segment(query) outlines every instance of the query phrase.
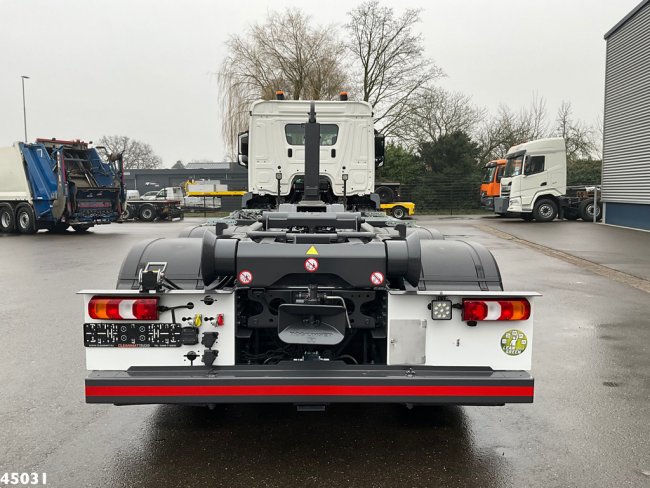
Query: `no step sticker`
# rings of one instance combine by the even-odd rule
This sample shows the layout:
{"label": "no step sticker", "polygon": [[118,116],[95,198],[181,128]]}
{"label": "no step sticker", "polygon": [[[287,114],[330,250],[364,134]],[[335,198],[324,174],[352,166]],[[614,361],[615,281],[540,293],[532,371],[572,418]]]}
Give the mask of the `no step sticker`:
{"label": "no step sticker", "polygon": [[240,272],[238,276],[238,280],[241,284],[246,285],[250,284],[252,282],[253,278],[253,277],[252,273],[248,270],[244,270]]}
{"label": "no step sticker", "polygon": [[305,270],[309,272],[314,272],[318,270],[319,264],[317,259],[313,258],[309,258],[305,261],[304,266]]}

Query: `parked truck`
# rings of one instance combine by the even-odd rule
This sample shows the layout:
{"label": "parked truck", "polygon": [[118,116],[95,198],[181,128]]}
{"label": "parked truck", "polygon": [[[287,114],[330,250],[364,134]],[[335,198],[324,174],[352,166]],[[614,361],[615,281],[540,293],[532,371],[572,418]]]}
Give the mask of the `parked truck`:
{"label": "parked truck", "polygon": [[184,199],[183,190],[179,187],[168,187],[155,192],[152,196],[144,195],[138,199],[129,199],[126,203],[124,211],[122,216],[124,220],[129,220],[133,219],[147,222],[151,222],[157,219],[164,220],[172,220],[176,218],[183,219],[184,215],[182,207]]}
{"label": "parked truck", "polygon": [[71,226],[75,231],[82,232],[97,224],[105,224],[117,221],[121,215],[125,198],[122,174],[122,161],[120,155],[109,155],[107,160],[103,159],[97,149],[82,141],[67,141],[52,139],[37,139],[35,143],[15,143],[12,147],[0,148],[0,231],[7,233],[18,232],[31,235],[41,229],[61,232]]}
{"label": "parked truck", "polygon": [[485,166],[480,188],[480,204],[481,208],[492,211],[494,211],[494,199],[500,197],[500,183],[505,169],[506,163],[506,159],[499,159],[488,162]]}
{"label": "parked truck", "polygon": [[379,212],[379,197],[373,192],[375,168],[383,158],[374,141],[372,107],[364,101],[257,101],[251,108],[249,133],[239,136],[239,157],[249,170],[249,191],[243,198],[243,209],[212,224],[190,227],[175,239],[150,239],[137,244],[124,259],[115,289],[81,291],[85,303],[83,332],[88,375],[85,381],[86,402],[123,405],[172,403],[214,406],[221,403],[286,402],[311,411],[336,402],[376,402],[414,404],[498,405],[533,402],[534,381],[530,373],[533,344],[533,307],[537,293],[505,291],[494,256],[480,244],[445,239],[439,232],[396,220]]}
{"label": "parked truck", "polygon": [[586,221],[594,221],[594,212],[596,220],[600,220],[602,211],[601,204],[598,198],[599,190],[598,186],[567,186],[567,166],[565,142],[563,138],[548,138],[529,142],[512,147],[506,156],[506,166],[501,182],[501,196],[495,200],[495,212],[502,215],[506,213],[520,216],[525,220],[534,220],[547,223],[558,217],[573,220],[580,218]]}
{"label": "parked truck", "polygon": [[187,208],[191,208],[195,210],[204,210],[209,208],[216,209],[221,209],[224,205],[227,206],[237,205],[237,203],[246,192],[241,190],[229,190],[227,184],[223,184],[219,181],[203,180],[196,181],[192,180],[187,180],[183,186],[185,193],[185,204]]}

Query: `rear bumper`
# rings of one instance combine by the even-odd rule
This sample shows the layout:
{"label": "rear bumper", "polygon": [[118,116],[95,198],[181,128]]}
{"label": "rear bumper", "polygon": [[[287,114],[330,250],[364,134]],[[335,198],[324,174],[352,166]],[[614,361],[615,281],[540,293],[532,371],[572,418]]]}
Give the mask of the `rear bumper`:
{"label": "rear bumper", "polygon": [[307,366],[303,363],[290,363],[271,366],[240,366],[209,368],[203,367],[173,367],[131,368],[126,371],[91,371],[85,382],[86,403],[135,404],[205,404],[228,403],[288,403],[311,404],[334,403],[396,403],[474,405],[502,405],[508,403],[532,403],[534,394],[534,379],[527,371],[494,371],[489,368],[460,368],[389,366],[355,366],[321,362]]}

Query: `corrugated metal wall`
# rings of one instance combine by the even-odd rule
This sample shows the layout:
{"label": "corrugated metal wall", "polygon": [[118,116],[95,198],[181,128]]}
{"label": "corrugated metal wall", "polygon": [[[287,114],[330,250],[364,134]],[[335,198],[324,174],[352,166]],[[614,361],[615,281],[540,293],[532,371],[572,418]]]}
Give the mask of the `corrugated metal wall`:
{"label": "corrugated metal wall", "polygon": [[650,203],[650,3],[646,5],[607,39],[607,56],[605,90],[605,112],[603,152],[603,200],[607,202]]}

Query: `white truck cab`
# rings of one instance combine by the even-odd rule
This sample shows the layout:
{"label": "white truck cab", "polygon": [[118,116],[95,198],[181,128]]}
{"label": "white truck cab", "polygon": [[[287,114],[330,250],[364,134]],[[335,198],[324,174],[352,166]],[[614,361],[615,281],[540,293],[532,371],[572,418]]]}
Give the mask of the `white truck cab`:
{"label": "white truck cab", "polygon": [[[239,163],[248,168],[248,191],[257,199],[282,197],[289,201],[299,189],[305,174],[305,119],[310,109],[311,101],[279,99],[257,101],[251,106],[249,130],[239,136]],[[339,101],[315,101],[315,109],[320,128],[320,177],[323,194],[327,193],[329,203],[345,198],[368,198],[374,193],[375,169],[383,164],[384,137],[375,132],[372,108],[367,102],[343,100]]]}
{"label": "white truck cab", "polygon": [[167,187],[162,189],[157,193],[153,199],[156,200],[174,201],[178,201],[182,202],[184,198],[183,191],[181,187]]}
{"label": "white truck cab", "polygon": [[543,221],[553,220],[557,216],[560,205],[559,201],[566,193],[566,178],[567,170],[565,142],[563,138],[547,138],[521,144],[510,148],[506,157],[507,163],[501,183],[501,195],[495,202],[495,212],[501,214],[516,213]]}

